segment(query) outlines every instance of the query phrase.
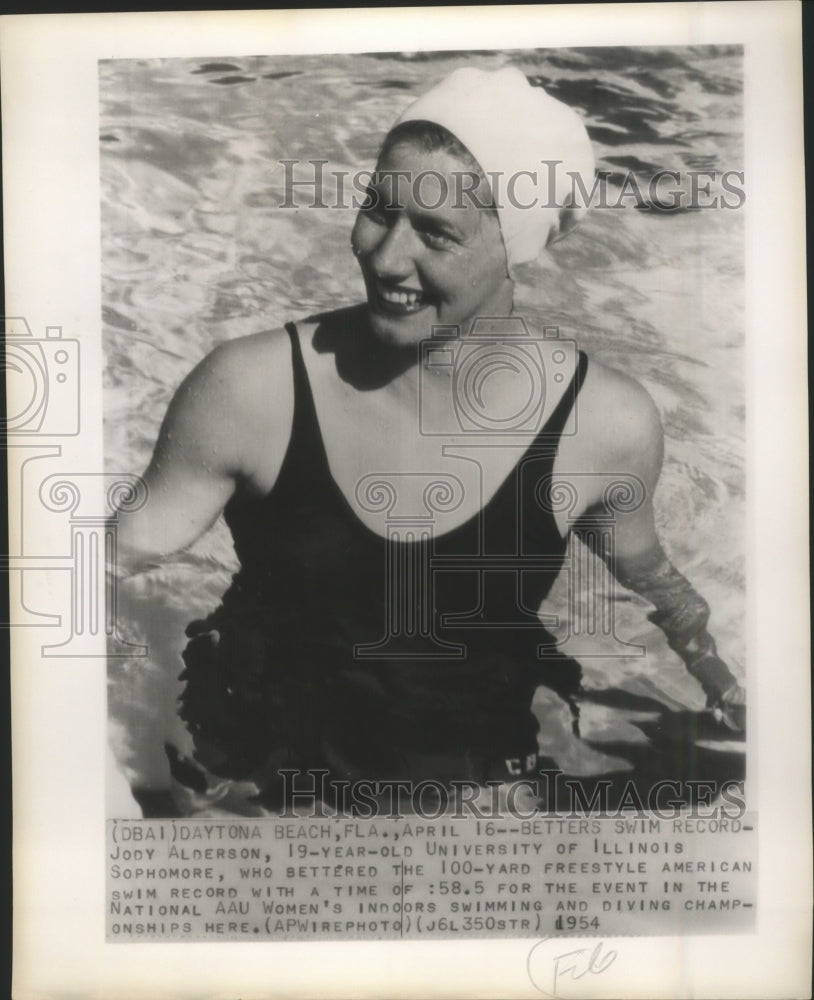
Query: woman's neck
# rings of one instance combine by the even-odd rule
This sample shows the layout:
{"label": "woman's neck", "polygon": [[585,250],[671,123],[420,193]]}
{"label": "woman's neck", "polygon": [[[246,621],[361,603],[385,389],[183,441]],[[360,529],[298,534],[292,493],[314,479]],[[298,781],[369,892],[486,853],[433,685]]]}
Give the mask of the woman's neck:
{"label": "woman's neck", "polygon": [[394,345],[377,338],[370,327],[367,308],[365,304],[323,318],[315,333],[314,346],[319,353],[334,353],[338,376],[361,391],[377,390],[393,383],[418,385],[425,377],[427,391],[433,391],[433,386],[449,382],[461,345],[475,340],[487,342],[523,336],[522,322],[511,307],[506,316],[498,313],[487,316],[474,317],[458,328],[461,332],[454,336],[429,336],[420,342],[404,345]]}

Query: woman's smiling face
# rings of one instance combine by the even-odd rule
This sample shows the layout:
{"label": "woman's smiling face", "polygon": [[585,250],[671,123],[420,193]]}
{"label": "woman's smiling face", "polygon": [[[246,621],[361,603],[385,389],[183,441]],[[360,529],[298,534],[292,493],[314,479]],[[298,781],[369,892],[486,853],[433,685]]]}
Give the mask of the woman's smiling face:
{"label": "woman's smiling face", "polygon": [[412,346],[431,336],[433,325],[459,326],[463,334],[476,316],[509,316],[512,308],[513,284],[507,273],[506,256],[496,212],[478,206],[489,203],[488,185],[483,179],[471,195],[466,192],[473,186],[472,169],[456,157],[442,150],[427,152],[408,141],[396,143],[380,160],[371,188],[371,205],[360,210],[351,239],[366,282],[371,331],[384,342],[400,347]]}

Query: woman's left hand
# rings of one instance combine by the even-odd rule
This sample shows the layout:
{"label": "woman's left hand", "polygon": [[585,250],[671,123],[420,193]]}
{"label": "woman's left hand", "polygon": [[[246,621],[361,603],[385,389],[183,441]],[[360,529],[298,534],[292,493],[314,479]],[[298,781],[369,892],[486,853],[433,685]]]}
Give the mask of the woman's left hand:
{"label": "woman's left hand", "polygon": [[735,682],[711,707],[715,720],[732,731],[741,733],[745,732],[746,724],[746,692],[742,685]]}

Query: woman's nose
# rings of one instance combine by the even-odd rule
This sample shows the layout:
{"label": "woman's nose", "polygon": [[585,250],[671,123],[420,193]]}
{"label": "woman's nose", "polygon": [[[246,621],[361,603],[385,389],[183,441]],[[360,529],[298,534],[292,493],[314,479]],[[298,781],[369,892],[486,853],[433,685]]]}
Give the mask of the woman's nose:
{"label": "woman's nose", "polygon": [[415,235],[406,217],[402,216],[388,227],[369,258],[371,265],[379,277],[402,280],[413,272],[416,245]]}

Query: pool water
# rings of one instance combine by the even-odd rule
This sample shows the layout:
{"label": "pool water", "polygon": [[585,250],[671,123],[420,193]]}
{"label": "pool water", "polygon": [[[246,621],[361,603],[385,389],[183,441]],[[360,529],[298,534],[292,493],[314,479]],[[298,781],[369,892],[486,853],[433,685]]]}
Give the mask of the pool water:
{"label": "pool water", "polygon": [[[218,343],[364,298],[362,281],[349,247],[352,210],[285,208],[282,159],[326,159],[330,170],[371,169],[382,134],[409,102],[459,65],[492,69],[511,64],[583,114],[611,193],[632,173],[645,183],[657,170],[692,171],[741,171],[743,158],[742,53],[738,47],[609,48],[116,61],[100,63],[105,450],[109,471],[142,471],[148,462],[166,406],[185,373]],[[595,359],[633,375],[647,388],[661,412],[666,438],[664,469],[655,502],[663,546],[713,607],[711,630],[735,674],[745,674],[744,475],[744,207],[670,211],[635,207],[630,197],[621,208],[594,210],[572,235],[518,273],[517,302],[530,324],[556,326]],[[136,787],[160,791],[170,784],[163,741],[189,752],[190,740],[174,713],[184,626],[216,605],[237,565],[228,533],[221,521],[193,548],[127,583],[122,594],[129,628],[151,647],[149,658],[110,661],[109,677],[111,733],[118,758]],[[679,753],[672,723],[703,707],[703,695],[646,617],[645,603],[619,589],[614,604],[619,636],[648,646],[648,658],[603,656],[601,642],[584,663],[589,698],[582,708],[582,741],[570,736],[564,705],[542,688],[537,699],[542,748],[574,773],[604,774],[625,762],[634,773],[663,770]],[[692,768],[742,774],[742,747],[716,746],[698,734]],[[545,609],[568,618],[568,590],[562,577]]]}

